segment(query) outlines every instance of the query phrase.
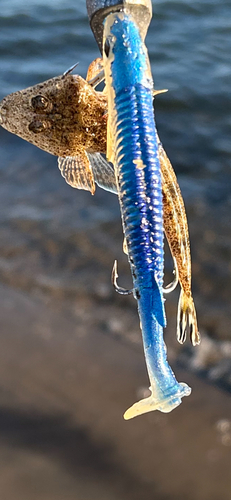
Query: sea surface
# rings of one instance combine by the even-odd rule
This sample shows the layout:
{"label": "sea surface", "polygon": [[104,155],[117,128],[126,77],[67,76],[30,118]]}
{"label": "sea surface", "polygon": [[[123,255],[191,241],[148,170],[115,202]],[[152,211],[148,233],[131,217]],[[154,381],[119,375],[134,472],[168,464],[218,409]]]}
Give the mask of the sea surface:
{"label": "sea surface", "polygon": [[[169,359],[180,378],[194,387],[192,396],[184,400],[181,407],[168,416],[155,412],[124,425],[121,414],[148,388],[135,299],[116,296],[109,281],[114,260],[118,257],[121,286],[131,287],[131,278],[126,256],[122,252],[122,231],[117,197],[98,188],[95,195],[74,189],[66,184],[57,167],[57,159],[0,128],[0,471],[0,496],[6,500],[98,500],[168,500],[218,500],[230,500],[231,421],[230,414],[231,370],[231,116],[231,2],[215,0],[158,0],[153,3],[153,19],[148,31],[147,42],[156,89],[168,88],[168,93],[156,97],[155,110],[158,132],[175,170],[182,190],[188,216],[192,255],[192,283],[202,341],[200,348],[192,349],[189,342],[183,347],[176,343],[176,311],[179,289],[167,297],[166,305],[168,325],[165,334]],[[100,54],[90,28],[84,0],[0,0],[0,97],[61,74],[78,61],[75,72],[85,77],[89,63]],[[166,284],[172,280],[173,263],[166,246],[165,273]]]}
{"label": "sea surface", "polygon": [[[231,5],[230,1],[202,0],[193,2],[189,0],[171,1],[157,1],[153,3],[153,19],[148,32],[147,41],[156,88],[169,88],[169,93],[156,99],[156,117],[161,136],[178,171],[201,177],[209,175],[214,176],[229,175],[231,147],[230,137],[231,127],[230,117],[231,105],[230,89],[231,17]],[[9,93],[62,73],[75,63],[79,62],[78,71],[83,77],[86,73],[88,65],[98,54],[98,49],[90,29],[84,0],[1,0],[0,19],[0,61],[1,65],[0,84],[0,98]]]}

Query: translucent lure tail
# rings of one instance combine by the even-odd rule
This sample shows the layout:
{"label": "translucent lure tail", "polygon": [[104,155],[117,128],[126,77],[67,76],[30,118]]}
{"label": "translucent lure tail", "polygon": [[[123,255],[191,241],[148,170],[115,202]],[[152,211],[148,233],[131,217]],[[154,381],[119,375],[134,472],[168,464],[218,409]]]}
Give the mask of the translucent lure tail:
{"label": "translucent lure tail", "polygon": [[152,391],[152,389],[150,386],[151,395],[147,398],[145,398],[134,404],[124,413],[124,419],[128,420],[135,417],[155,410],[159,410],[163,413],[169,413],[181,403],[181,398],[185,396],[189,396],[191,393],[191,388],[187,384],[183,383],[178,383],[178,390],[174,394],[167,397],[162,401],[158,401]]}
{"label": "translucent lure tail", "polygon": [[155,308],[154,304],[153,293],[148,290],[143,290],[138,301],[138,308],[142,331],[145,357],[150,381],[150,390],[152,395],[135,403],[125,412],[124,417],[127,420],[142,414],[157,410],[166,413],[170,412],[175,408],[181,404],[181,401],[184,396],[189,396],[191,392],[191,388],[187,384],[178,382],[167,360],[167,353],[165,344],[163,338],[163,329],[154,314],[148,314]]}
{"label": "translucent lure tail", "polygon": [[191,341],[194,346],[200,344],[200,335],[198,330],[196,314],[194,302],[192,296],[188,297],[182,289],[181,291],[178,305],[177,322],[177,338],[179,343],[183,344],[186,340],[187,330],[189,330]]}

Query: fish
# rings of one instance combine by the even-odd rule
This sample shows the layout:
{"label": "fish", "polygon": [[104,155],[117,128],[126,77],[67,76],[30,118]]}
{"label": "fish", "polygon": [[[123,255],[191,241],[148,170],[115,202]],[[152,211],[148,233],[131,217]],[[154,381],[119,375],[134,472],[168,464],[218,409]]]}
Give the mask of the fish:
{"label": "fish", "polygon": [[187,218],[184,204],[180,188],[178,184],[174,170],[168,157],[160,141],[158,141],[158,152],[161,168],[163,203],[164,208],[163,213],[165,234],[168,242],[171,253],[175,263],[176,271],[181,287],[180,297],[178,302],[177,323],[177,338],[180,343],[185,343],[187,330],[189,328],[191,342],[194,346],[200,344],[200,335],[198,329],[196,312],[191,290],[191,264],[190,245]]}
{"label": "fish", "polygon": [[[105,78],[102,58],[97,58],[90,65],[85,79],[77,75],[71,74],[75,66],[66,71],[63,75],[59,76],[6,96],[0,103],[0,124],[6,129],[49,153],[58,157],[58,166],[67,183],[73,187],[88,190],[93,194],[95,190],[95,183],[100,187],[113,193],[117,194],[117,187],[113,165],[104,158],[101,153],[106,154],[108,110],[108,99],[105,92],[96,91],[95,87]],[[177,316],[177,339],[181,344],[185,341],[188,328],[193,346],[199,344],[200,340],[195,309],[191,291],[191,261],[187,219],[182,195],[171,163],[158,137],[158,152],[161,168],[163,203],[164,229],[165,233],[175,265],[176,274],[179,279],[181,290]],[[164,91],[154,90],[153,97]],[[124,248],[126,251],[126,239]]]}
{"label": "fish", "polygon": [[[58,165],[62,175],[72,187],[89,190],[93,195],[95,191],[94,177],[87,153],[98,153],[106,151],[106,136],[107,122],[105,115],[107,108],[107,101],[106,96],[98,92],[80,76],[71,74],[72,68],[62,75],[6,96],[0,103],[0,125],[9,131],[51,154],[58,156]],[[91,75],[92,68],[89,68],[89,75]]]}
{"label": "fish", "polygon": [[153,83],[147,51],[135,21],[127,9],[121,12],[110,13],[105,20],[103,43],[103,56],[108,107],[107,150],[107,159],[114,164],[116,181],[121,213],[122,222],[133,281],[134,296],[137,301],[147,369],[150,381],[150,396],[135,403],[123,414],[126,420],[154,410],[169,412],[179,405],[183,396],[188,396],[192,390],[186,384],[178,382],[167,360],[167,354],[163,336],[163,329],[166,325],[166,321],[163,294],[163,217],[161,176],[158,149],[158,140],[153,111]]}

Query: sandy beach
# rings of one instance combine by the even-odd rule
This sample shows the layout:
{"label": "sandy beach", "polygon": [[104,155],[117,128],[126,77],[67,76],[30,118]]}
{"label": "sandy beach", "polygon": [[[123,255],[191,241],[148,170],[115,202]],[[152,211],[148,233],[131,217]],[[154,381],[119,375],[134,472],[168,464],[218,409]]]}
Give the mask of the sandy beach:
{"label": "sandy beach", "polygon": [[[142,349],[134,348],[101,331],[99,308],[111,314],[111,305],[97,305],[98,315],[95,319],[93,300],[82,301],[81,307],[74,312],[60,300],[44,300],[27,293],[13,290],[6,286],[1,286],[1,324],[0,376],[1,384],[0,437],[0,491],[5,500],[91,499],[174,499],[205,500],[230,499],[230,479],[231,437],[226,428],[231,409],[230,396],[175,366],[178,379],[186,381],[193,387],[193,392],[173,414],[164,415],[157,412],[126,422],[122,418],[123,411],[148,387]],[[84,328],[79,327],[84,315]]]}
{"label": "sandy beach", "polygon": [[[0,417],[0,490],[4,500],[103,499],[135,499],[208,500],[230,500],[231,429],[230,424],[231,401],[229,393],[230,373],[229,369],[230,357],[228,334],[230,284],[223,276],[229,254],[219,253],[228,240],[227,226],[229,217],[223,205],[222,225],[217,226],[216,211],[202,187],[197,190],[182,180],[182,186],[187,202],[193,253],[193,282],[203,345],[193,350],[188,343],[182,348],[175,339],[176,309],[179,290],[169,296],[166,303],[168,323],[165,336],[168,348],[168,356],[179,380],[187,382],[193,389],[191,397],[183,399],[182,405],[171,414],[151,413],[128,422],[121,418],[127,407],[144,394],[148,385],[135,300],[131,297],[120,297],[114,291],[110,282],[111,266],[116,257],[119,261],[120,281],[128,287],[131,279],[126,257],[122,251],[122,233],[116,197],[98,189],[95,196],[72,189],[64,183],[57,169],[55,159],[33,148],[14,139],[15,148],[20,147],[22,162],[17,163],[17,177],[13,177],[11,169],[2,173],[2,184],[1,210],[0,307],[1,329],[0,370],[1,404]],[[166,252],[166,282],[171,281],[172,263],[170,256]],[[14,190],[6,190],[7,183],[15,178]],[[219,299],[217,295],[217,280],[220,280]],[[216,282],[211,271],[211,266],[216,270]],[[216,229],[220,238],[212,236]],[[26,162],[30,163],[30,169],[25,168]]]}

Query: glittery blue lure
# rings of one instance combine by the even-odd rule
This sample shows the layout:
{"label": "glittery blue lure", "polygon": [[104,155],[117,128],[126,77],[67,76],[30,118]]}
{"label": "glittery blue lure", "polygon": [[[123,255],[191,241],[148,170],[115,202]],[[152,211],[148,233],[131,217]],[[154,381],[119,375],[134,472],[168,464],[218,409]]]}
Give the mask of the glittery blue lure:
{"label": "glittery blue lure", "polygon": [[136,403],[124,413],[124,418],[129,419],[141,414],[157,409],[163,412],[169,412],[181,403],[181,398],[190,394],[191,390],[185,383],[178,383],[168,363],[166,349],[163,337],[163,328],[166,324],[163,295],[163,225],[161,180],[157,138],[153,109],[153,82],[146,48],[136,23],[127,9],[120,12],[109,14],[105,21],[103,46],[106,88],[108,95],[109,116],[108,129],[108,159],[114,162],[124,235],[127,245],[129,261],[133,279],[134,295],[137,300],[143,339],[144,350],[150,382],[151,396]]}

